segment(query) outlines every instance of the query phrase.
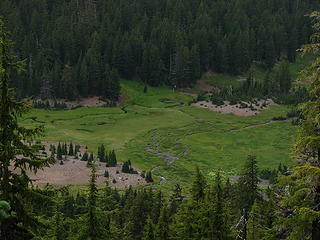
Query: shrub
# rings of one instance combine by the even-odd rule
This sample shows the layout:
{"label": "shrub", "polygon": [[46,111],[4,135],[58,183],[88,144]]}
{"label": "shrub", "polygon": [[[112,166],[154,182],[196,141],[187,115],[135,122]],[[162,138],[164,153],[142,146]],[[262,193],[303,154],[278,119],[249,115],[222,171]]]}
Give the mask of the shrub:
{"label": "shrub", "polygon": [[213,97],[212,99],[212,103],[218,106],[224,105],[224,102],[222,98],[218,97]]}
{"label": "shrub", "polygon": [[282,121],[287,119],[288,118],[281,116],[277,116],[279,117],[273,117],[272,120],[275,121]]}

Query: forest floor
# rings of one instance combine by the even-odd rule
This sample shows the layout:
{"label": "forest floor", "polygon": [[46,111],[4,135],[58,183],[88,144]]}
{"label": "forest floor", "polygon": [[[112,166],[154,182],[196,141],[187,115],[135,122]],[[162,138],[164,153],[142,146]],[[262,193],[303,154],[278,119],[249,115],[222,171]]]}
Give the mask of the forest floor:
{"label": "forest floor", "polygon": [[[48,110],[34,109],[19,121],[26,127],[45,125],[45,136],[40,140],[54,142],[78,142],[88,146],[88,151],[96,153],[98,146],[103,143],[108,151],[114,149],[119,162],[130,160],[134,166],[143,171],[152,170],[159,188],[164,189],[171,189],[174,184],[178,182],[187,187],[197,165],[203,170],[206,176],[218,170],[225,175],[233,176],[240,172],[248,154],[253,154],[257,156],[258,166],[263,169],[274,169],[281,163],[287,165],[292,164],[290,157],[290,148],[295,135],[295,127],[288,121],[276,121],[271,124],[264,124],[269,122],[275,117],[284,116],[290,111],[291,107],[282,105],[270,105],[267,109],[259,110],[259,114],[245,117],[232,114],[223,114],[203,108],[189,105],[195,96],[183,94],[166,87],[153,88],[149,86],[147,93],[143,93],[144,84],[131,81],[122,81],[122,90],[127,99],[121,107],[84,107],[71,110],[52,111]],[[61,166],[54,166],[52,175],[53,179],[63,168],[67,169],[74,165],[74,172],[78,172],[78,160],[72,160]],[[84,177],[81,183],[87,178],[87,173],[83,173]],[[257,126],[251,128],[247,126]],[[102,176],[100,181],[104,181]]]}

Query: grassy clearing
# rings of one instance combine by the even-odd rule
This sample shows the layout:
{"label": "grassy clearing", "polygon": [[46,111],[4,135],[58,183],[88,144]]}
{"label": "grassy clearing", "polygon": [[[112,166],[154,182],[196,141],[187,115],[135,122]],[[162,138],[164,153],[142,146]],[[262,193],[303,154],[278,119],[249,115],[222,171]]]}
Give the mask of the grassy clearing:
{"label": "grassy clearing", "polygon": [[104,143],[108,150],[115,149],[120,161],[131,159],[134,165],[144,170],[149,170],[155,167],[160,166],[153,174],[164,176],[168,180],[159,187],[163,189],[169,189],[177,180],[187,186],[197,164],[206,174],[219,168],[223,171],[236,174],[241,168],[248,154],[256,154],[261,168],[275,168],[281,163],[290,165],[290,147],[295,133],[295,129],[290,122],[278,122],[246,129],[243,127],[269,122],[273,117],[284,116],[289,110],[289,106],[273,106],[256,116],[248,117],[240,117],[229,114],[224,115],[204,109],[188,106],[187,104],[192,98],[183,94],[175,93],[169,88],[148,88],[147,94],[143,93],[143,85],[135,82],[124,81],[121,85],[128,97],[128,102],[124,105],[125,112],[119,108],[106,108],[102,107],[80,108],[74,110],[60,111],[33,110],[20,121],[26,126],[34,126],[43,123],[46,129],[44,140],[57,142],[70,141],[86,144],[90,151],[95,152],[99,144]]}
{"label": "grassy clearing", "polygon": [[[235,87],[239,87],[241,84],[241,82],[237,81],[238,76],[232,76],[224,74],[216,74],[216,73],[210,76],[206,75],[202,76],[202,80],[203,80],[208,83],[221,89],[221,88],[225,88],[231,86]],[[309,54],[302,56],[304,55],[298,54],[295,63],[290,63],[289,68],[291,75],[292,79],[296,79],[300,71],[308,65],[314,58],[314,56]],[[252,65],[252,69],[254,78],[258,81],[261,82],[266,78],[267,71],[264,66],[262,66],[257,63]],[[276,64],[271,71],[272,72],[277,72],[280,64]],[[249,76],[249,72],[246,73],[241,75],[241,76],[245,77]],[[200,90],[200,86],[199,84],[194,88],[199,91]]]}

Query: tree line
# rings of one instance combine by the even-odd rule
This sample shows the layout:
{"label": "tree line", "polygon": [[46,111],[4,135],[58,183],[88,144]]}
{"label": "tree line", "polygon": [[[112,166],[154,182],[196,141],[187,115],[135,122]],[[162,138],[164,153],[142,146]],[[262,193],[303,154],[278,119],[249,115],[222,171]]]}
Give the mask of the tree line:
{"label": "tree line", "polygon": [[[11,72],[22,69],[23,62],[15,60],[10,51],[12,44],[1,20],[0,23],[0,200],[0,238],[5,240],[20,239],[106,239],[163,240],[234,239],[320,239],[320,121],[320,74],[318,70],[320,66],[320,57],[316,58],[300,75],[300,83],[308,84],[309,101],[298,106],[303,117],[299,121],[299,132],[293,148],[293,157],[298,161],[297,166],[291,168],[288,175],[278,174],[275,184],[265,190],[259,187],[257,160],[254,155],[249,155],[236,184],[221,178],[219,171],[216,172],[214,180],[208,180],[198,167],[189,188],[183,192],[178,184],[167,198],[160,191],[149,188],[137,190],[130,188],[121,193],[107,185],[102,189],[97,188],[95,164],[90,164],[91,172],[87,191],[80,192],[75,196],[67,187],[61,188],[46,187],[41,189],[34,186],[26,170],[36,171],[51,164],[51,158],[40,158],[37,153],[39,149],[36,145],[29,145],[28,141],[36,138],[44,132],[42,127],[28,129],[20,126],[17,118],[28,111],[28,104],[13,99],[13,91],[9,87]],[[316,21],[314,28],[317,33],[312,37],[312,43],[302,47],[303,53],[312,52],[316,54],[320,52],[318,33],[320,20],[320,12],[315,12],[310,15]],[[13,172],[11,166],[18,170]]]}
{"label": "tree line", "polygon": [[19,59],[25,60],[27,67],[25,72],[15,75],[11,84],[16,88],[16,95],[20,97],[29,96],[39,96],[43,98],[55,97],[72,99],[95,95],[114,101],[118,99],[120,92],[119,78],[140,80],[149,85],[156,86],[165,84],[180,87],[192,86],[202,73],[208,71],[236,74],[248,71],[253,61],[261,62],[269,69],[280,59],[286,59],[291,62],[295,61],[296,49],[307,42],[312,31],[309,18],[304,15],[319,6],[318,0],[284,0],[280,1],[258,0],[204,0],[200,1],[186,0],[149,0],[118,1],[112,0],[62,0],[50,1],[24,0],[20,1],[2,0],[0,4],[0,15],[3,15],[12,34],[12,38],[16,43],[14,50]]}

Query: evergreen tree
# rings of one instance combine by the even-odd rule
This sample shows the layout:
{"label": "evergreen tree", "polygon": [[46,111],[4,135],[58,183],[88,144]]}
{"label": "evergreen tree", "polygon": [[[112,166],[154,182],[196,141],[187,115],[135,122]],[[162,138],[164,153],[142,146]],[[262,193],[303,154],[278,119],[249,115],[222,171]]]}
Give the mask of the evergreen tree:
{"label": "evergreen tree", "polygon": [[242,219],[243,223],[242,225],[243,229],[240,229],[242,236],[242,238],[247,239],[247,230],[248,214],[252,206],[257,199],[260,199],[260,193],[258,185],[259,181],[258,174],[258,169],[257,165],[256,156],[249,155],[246,162],[244,166],[243,172],[239,180],[238,186],[239,204],[240,210],[242,213]]}
{"label": "evergreen tree", "polygon": [[109,74],[108,79],[108,90],[106,94],[106,97],[112,101],[118,101],[118,99],[120,96],[120,77],[116,69],[114,68],[112,68]]}
{"label": "evergreen tree", "polygon": [[283,93],[288,93],[291,87],[291,78],[289,69],[289,65],[288,62],[285,61],[280,64],[279,71],[277,75],[278,80],[280,85],[280,92]]}
{"label": "evergreen tree", "polygon": [[72,142],[70,142],[69,147],[69,151],[68,155],[71,156],[75,155],[74,154],[74,151]]}
{"label": "evergreen tree", "polygon": [[[18,121],[18,117],[27,112],[29,107],[25,103],[14,100],[12,91],[9,87],[10,73],[16,71],[21,71],[23,64],[22,62],[16,62],[11,53],[12,42],[8,38],[8,34],[1,19],[0,20],[0,173],[0,199],[9,202],[11,209],[11,216],[4,222],[0,225],[0,238],[5,240],[8,239],[32,239],[33,235],[30,230],[37,232],[41,226],[39,222],[33,216],[28,210],[32,206],[41,205],[47,198],[42,194],[29,187],[32,181],[27,174],[27,169],[35,172],[43,167],[49,166],[48,160],[38,158],[35,148],[24,143],[38,136],[43,132],[43,128],[27,129],[19,125]],[[9,169],[13,165],[18,171],[14,173]],[[15,154],[23,155],[22,159]]]}
{"label": "evergreen tree", "polygon": [[89,156],[87,152],[85,152],[82,157],[81,160],[84,161],[88,161],[89,160]]}
{"label": "evergreen tree", "polygon": [[53,234],[54,239],[59,240],[61,240],[66,239],[67,235],[66,229],[64,227],[64,220],[63,215],[61,211],[62,206],[61,208],[62,202],[61,204],[62,199],[60,198],[59,198],[56,203],[56,207],[53,219],[54,226],[52,236]]}
{"label": "evergreen tree", "polygon": [[106,162],[105,153],[106,155],[105,150],[105,148],[103,144],[100,144],[102,145],[98,147],[98,158],[100,162]]}
{"label": "evergreen tree", "polygon": [[146,174],[146,175],[145,179],[147,183],[153,182],[155,180],[153,180],[151,171],[147,171]]}
{"label": "evergreen tree", "polygon": [[[310,83],[308,91],[310,97],[309,101],[300,105],[299,108],[303,117],[299,129],[294,148],[294,158],[302,164],[294,169],[292,175],[281,179],[278,185],[278,189],[277,193],[282,196],[281,204],[282,208],[282,215],[278,215],[279,221],[284,221],[285,228],[288,238],[297,239],[310,239],[315,240],[320,238],[320,180],[320,172],[319,168],[320,164],[320,126],[319,122],[320,114],[320,90],[320,75],[318,70],[320,66],[320,59],[318,56],[313,62],[302,71],[299,79],[301,83],[306,82]],[[315,12],[310,15],[315,21],[314,30],[317,32],[311,37],[312,43],[309,45],[303,46],[302,51],[306,53],[310,52],[316,54],[320,53],[319,42],[319,36],[320,12]]]}
{"label": "evergreen tree", "polygon": [[151,218],[148,218],[145,225],[145,228],[144,228],[142,240],[155,240],[154,231],[154,226],[152,221]]}
{"label": "evergreen tree", "polygon": [[168,219],[169,219],[167,215],[167,210],[166,206],[163,206],[163,208],[161,210],[160,216],[158,222],[156,226],[155,233],[155,240],[169,240],[169,224]]}
{"label": "evergreen tree", "polygon": [[196,167],[196,175],[192,185],[191,188],[192,199],[197,202],[204,200],[205,195],[205,191],[206,183],[205,179],[202,173],[199,168],[200,167]]}
{"label": "evergreen tree", "polygon": [[101,215],[101,211],[98,206],[98,190],[97,186],[96,181],[97,176],[95,163],[94,162],[89,166],[91,169],[91,173],[89,181],[89,190],[86,208],[86,212],[79,220],[80,225],[80,229],[74,229],[77,231],[76,234],[79,234],[78,239],[89,239],[93,240],[104,239],[108,239],[107,230],[103,228],[102,220]]}
{"label": "evergreen tree", "polygon": [[144,83],[154,86],[165,84],[172,86],[192,86],[203,72],[211,71],[238,74],[246,72],[255,61],[261,63],[269,69],[285,55],[290,62],[294,62],[296,57],[296,48],[301,44],[307,43],[311,31],[309,21],[303,16],[311,9],[318,9],[320,4],[316,0],[308,1],[288,0],[271,2],[256,0],[245,1],[231,0],[227,3],[218,1],[177,2],[176,6],[168,0],[159,0],[126,2],[119,4],[105,0],[84,2],[83,0],[73,1],[42,1],[28,2],[1,0],[0,13],[5,17],[17,43],[14,50],[21,59],[27,59],[28,68],[26,72],[15,76],[11,85],[17,88],[17,95],[23,97],[28,96],[55,97],[72,99],[97,95],[116,103],[120,94],[120,78],[137,80],[141,79]]}
{"label": "evergreen tree", "polygon": [[213,191],[213,200],[212,198],[213,204],[213,213],[211,225],[212,232],[211,239],[217,239],[221,240],[226,239],[227,233],[228,232],[226,224],[226,216],[224,202],[222,184],[221,178],[219,172],[217,172],[214,186]]}
{"label": "evergreen tree", "polygon": [[94,158],[93,153],[90,153],[90,155],[88,159],[87,166],[90,167],[94,162]]}
{"label": "evergreen tree", "polygon": [[[115,167],[117,165],[117,161],[115,151],[113,150],[109,152],[108,161],[107,160],[107,165],[111,167]],[[131,169],[131,164],[130,160],[128,160],[129,170]]]}
{"label": "evergreen tree", "polygon": [[67,145],[65,142],[62,146],[62,155],[67,155],[68,153]]}
{"label": "evergreen tree", "polygon": [[57,149],[57,158],[58,160],[62,160],[62,156],[63,152],[62,154],[62,148],[60,142],[59,143]]}
{"label": "evergreen tree", "polygon": [[89,189],[88,206],[88,232],[87,232],[89,239],[93,240],[98,239],[98,233],[99,235],[98,228],[99,222],[98,222],[96,214],[96,210],[97,206],[96,207],[97,200],[97,196],[98,190],[96,184],[96,171],[94,162],[91,166],[91,173],[89,185]]}
{"label": "evergreen tree", "polygon": [[183,200],[182,191],[182,190],[179,184],[177,184],[174,186],[173,193],[170,197],[170,202],[168,210],[168,216],[171,217],[176,214],[177,211]]}

